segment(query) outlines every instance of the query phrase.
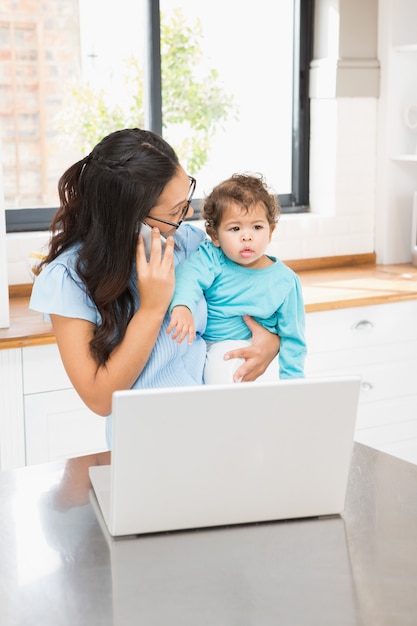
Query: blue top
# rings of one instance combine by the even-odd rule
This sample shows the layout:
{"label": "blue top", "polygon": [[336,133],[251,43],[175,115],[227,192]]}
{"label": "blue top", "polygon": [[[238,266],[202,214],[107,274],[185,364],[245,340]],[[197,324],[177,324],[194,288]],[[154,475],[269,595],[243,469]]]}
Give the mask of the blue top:
{"label": "blue top", "polygon": [[[168,312],[164,319],[154,347],[144,369],[131,388],[155,388],[199,385],[203,383],[203,371],[206,353],[206,344],[202,337],[205,328],[207,311],[204,299],[200,299],[195,314],[197,337],[190,347],[186,342],[179,344],[166,333],[170,318]],[[97,308],[90,297],[75,270],[78,246],[74,246],[60,255],[55,260],[45,267],[35,281],[30,302],[30,308],[44,313],[49,321],[49,314],[55,314],[67,317],[84,319],[97,324],[100,318]],[[187,223],[183,223],[176,232],[174,254],[176,266],[198,248],[199,243],[207,236],[202,230]],[[135,307],[139,309],[139,296],[137,287],[135,267],[131,279],[131,287],[135,297]],[[107,420],[107,439],[110,443],[110,420]]]}
{"label": "blue top", "polygon": [[262,269],[254,269],[239,265],[229,259],[220,248],[213,245],[211,241],[205,240],[200,245],[197,251],[176,269],[176,289],[169,309],[181,304],[188,307],[195,316],[197,304],[204,294],[207,302],[208,314],[207,326],[203,336],[209,343],[229,339],[250,339],[251,333],[241,316],[248,314],[270,331],[279,334],[281,340],[279,356],[280,378],[304,377],[304,361],[306,353],[305,332],[305,313],[301,283],[298,276],[294,272],[278,259],[270,257],[274,264]]}

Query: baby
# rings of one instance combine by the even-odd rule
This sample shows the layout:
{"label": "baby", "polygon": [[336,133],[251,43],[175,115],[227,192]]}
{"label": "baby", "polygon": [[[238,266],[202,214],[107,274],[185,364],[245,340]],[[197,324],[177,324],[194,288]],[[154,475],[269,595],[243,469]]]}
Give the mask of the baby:
{"label": "baby", "polygon": [[204,377],[205,384],[234,382],[233,372],[239,367],[241,360],[223,361],[226,351],[248,344],[251,334],[242,315],[250,315],[271,332],[278,334],[281,340],[278,364],[274,361],[258,380],[303,377],[306,346],[304,335],[305,313],[300,280],[294,272],[278,259],[265,253],[278,220],[280,208],[274,196],[270,194],[262,177],[248,174],[235,174],[214,188],[205,201],[202,213],[210,239],[202,242],[197,251],[177,267],[175,292],[170,305],[171,319],[167,332],[172,334],[172,338],[181,343],[187,336],[190,344],[195,338],[193,313],[199,300],[204,296],[207,302],[208,313],[207,326],[203,336],[208,345]]}

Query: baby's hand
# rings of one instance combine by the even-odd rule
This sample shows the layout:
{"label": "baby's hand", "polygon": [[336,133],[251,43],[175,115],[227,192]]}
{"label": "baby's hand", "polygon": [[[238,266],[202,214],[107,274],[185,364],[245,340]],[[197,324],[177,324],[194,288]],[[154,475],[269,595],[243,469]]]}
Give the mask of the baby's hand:
{"label": "baby's hand", "polygon": [[167,330],[167,334],[172,333],[172,338],[173,340],[177,339],[177,343],[181,343],[188,334],[188,344],[192,344],[192,343],[196,337],[196,333],[195,329],[193,316],[190,310],[185,306],[180,305],[174,307],[171,314],[171,320]]}

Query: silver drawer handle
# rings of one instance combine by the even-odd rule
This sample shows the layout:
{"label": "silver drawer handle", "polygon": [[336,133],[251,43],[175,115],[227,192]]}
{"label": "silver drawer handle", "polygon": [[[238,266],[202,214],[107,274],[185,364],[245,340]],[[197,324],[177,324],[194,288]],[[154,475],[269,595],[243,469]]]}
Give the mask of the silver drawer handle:
{"label": "silver drawer handle", "polygon": [[362,331],[369,330],[373,328],[374,328],[374,325],[371,321],[367,320],[360,320],[352,326],[352,330],[357,330]]}
{"label": "silver drawer handle", "polygon": [[373,390],[374,387],[373,386],[370,382],[365,381],[361,383],[361,390],[366,393],[368,393]]}

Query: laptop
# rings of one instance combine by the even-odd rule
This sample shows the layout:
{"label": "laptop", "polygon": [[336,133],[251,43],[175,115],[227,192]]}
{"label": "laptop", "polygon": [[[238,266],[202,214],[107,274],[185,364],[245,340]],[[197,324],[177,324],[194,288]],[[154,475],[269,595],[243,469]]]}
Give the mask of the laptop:
{"label": "laptop", "polygon": [[94,495],[108,531],[112,537],[287,519],[334,515],[343,512],[352,451],[360,383],[360,377],[309,378],[239,384],[122,391],[113,393],[113,446],[110,465],[89,468]]}

